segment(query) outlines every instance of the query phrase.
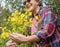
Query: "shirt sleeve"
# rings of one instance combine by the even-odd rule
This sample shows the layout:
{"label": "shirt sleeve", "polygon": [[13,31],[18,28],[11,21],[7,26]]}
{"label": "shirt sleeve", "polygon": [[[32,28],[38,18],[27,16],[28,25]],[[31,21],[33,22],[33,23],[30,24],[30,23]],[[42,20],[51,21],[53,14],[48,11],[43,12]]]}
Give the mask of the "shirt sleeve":
{"label": "shirt sleeve", "polygon": [[36,35],[40,38],[45,40],[47,38],[53,35],[55,30],[55,25],[56,17],[54,11],[51,9],[45,9],[44,12],[44,18],[43,22],[44,20],[43,25],[44,23],[43,29],[42,29],[39,31],[35,32],[35,36]]}

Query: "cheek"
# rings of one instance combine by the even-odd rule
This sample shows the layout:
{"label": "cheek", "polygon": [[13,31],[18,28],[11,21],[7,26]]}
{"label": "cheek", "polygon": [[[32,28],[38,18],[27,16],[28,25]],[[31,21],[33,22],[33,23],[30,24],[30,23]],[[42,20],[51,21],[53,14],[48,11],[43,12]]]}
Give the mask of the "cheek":
{"label": "cheek", "polygon": [[31,7],[30,6],[29,10],[33,10],[35,8]]}
{"label": "cheek", "polygon": [[32,6],[28,9],[31,11],[35,10],[35,6]]}

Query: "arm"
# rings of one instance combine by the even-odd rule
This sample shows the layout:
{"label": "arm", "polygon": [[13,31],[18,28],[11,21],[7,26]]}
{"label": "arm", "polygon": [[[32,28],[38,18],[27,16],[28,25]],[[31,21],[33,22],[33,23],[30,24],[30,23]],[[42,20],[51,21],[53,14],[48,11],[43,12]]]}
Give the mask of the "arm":
{"label": "arm", "polygon": [[14,33],[16,34],[10,34],[10,38],[14,41],[18,43],[22,43],[29,42],[37,42],[41,39],[35,35],[29,36],[26,37],[25,35]]}
{"label": "arm", "polygon": [[36,42],[40,41],[40,38],[38,36],[34,35],[30,36],[27,36],[28,42]]}
{"label": "arm", "polygon": [[40,40],[36,35],[28,36],[27,37],[23,35],[15,33],[16,34],[10,34],[10,38],[13,40],[9,40],[6,44],[6,47],[12,47],[10,46],[15,47],[19,44],[22,43],[26,42],[24,43],[29,42],[38,42]]}

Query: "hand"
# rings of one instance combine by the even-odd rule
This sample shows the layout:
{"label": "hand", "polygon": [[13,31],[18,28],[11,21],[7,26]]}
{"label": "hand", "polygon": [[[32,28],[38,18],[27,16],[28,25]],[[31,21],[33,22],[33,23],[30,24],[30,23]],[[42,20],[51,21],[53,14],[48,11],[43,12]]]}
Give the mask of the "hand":
{"label": "hand", "polygon": [[10,39],[11,39],[17,43],[21,43],[24,42],[22,43],[27,42],[37,42],[41,39],[35,35],[29,36],[27,36],[27,37],[21,34],[13,33],[15,34],[11,34],[9,35]]}
{"label": "hand", "polygon": [[14,33],[9,35],[10,39],[14,40],[15,42],[20,43],[22,42],[22,39],[23,41],[26,36],[22,35],[23,34]]}
{"label": "hand", "polygon": [[10,40],[6,43],[6,47],[17,47],[17,43],[11,40]]}

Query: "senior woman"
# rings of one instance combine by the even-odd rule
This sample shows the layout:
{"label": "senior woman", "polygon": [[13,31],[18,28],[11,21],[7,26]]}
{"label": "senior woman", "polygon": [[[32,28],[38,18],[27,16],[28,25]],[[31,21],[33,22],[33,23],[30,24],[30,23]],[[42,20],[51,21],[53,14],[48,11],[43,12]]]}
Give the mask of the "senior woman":
{"label": "senior woman", "polygon": [[[60,47],[60,34],[58,29],[57,31],[56,25],[57,27],[56,22],[56,18],[57,20],[55,12],[51,9],[49,8],[43,8],[41,5],[41,1],[39,0],[25,0],[24,4],[26,8],[27,9],[31,11],[33,15],[32,16],[33,25],[32,23],[31,27],[31,32],[33,32],[32,35],[28,36],[27,36],[20,34],[16,33],[8,35],[10,36],[8,37],[12,40],[9,40],[6,44],[7,47],[15,47],[20,43],[33,42],[34,42],[38,45],[42,47]],[[39,17],[39,20],[38,20],[34,17],[37,15],[41,15],[37,17]],[[37,22],[37,24],[34,24],[34,22]],[[41,25],[39,24],[42,23]],[[38,47],[38,46],[37,45],[37,47]]]}

